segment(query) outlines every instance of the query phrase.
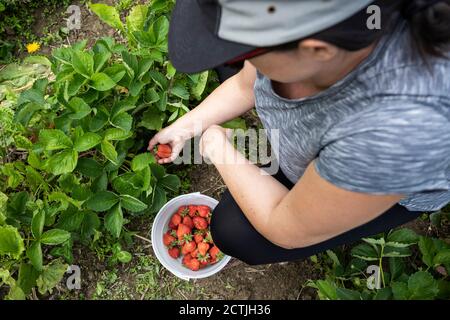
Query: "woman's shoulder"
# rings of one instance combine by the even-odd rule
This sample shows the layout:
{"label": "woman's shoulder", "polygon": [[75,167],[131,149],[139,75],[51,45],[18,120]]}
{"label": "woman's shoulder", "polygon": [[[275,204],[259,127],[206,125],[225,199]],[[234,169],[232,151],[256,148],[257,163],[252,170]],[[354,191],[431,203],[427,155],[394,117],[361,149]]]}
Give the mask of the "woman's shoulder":
{"label": "woman's shoulder", "polygon": [[389,34],[380,46],[372,62],[362,69],[358,76],[358,82],[370,89],[372,95],[383,95],[436,97],[440,97],[444,99],[450,99],[450,59],[438,57],[423,57],[414,45],[410,35],[410,31],[405,21],[400,20],[393,32]]}

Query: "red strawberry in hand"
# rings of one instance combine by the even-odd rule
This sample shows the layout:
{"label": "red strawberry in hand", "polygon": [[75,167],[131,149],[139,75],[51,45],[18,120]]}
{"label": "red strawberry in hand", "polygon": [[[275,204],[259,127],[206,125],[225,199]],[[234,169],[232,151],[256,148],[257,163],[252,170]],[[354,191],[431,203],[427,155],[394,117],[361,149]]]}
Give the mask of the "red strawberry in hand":
{"label": "red strawberry in hand", "polygon": [[155,147],[155,152],[158,158],[162,159],[170,157],[172,153],[172,149],[170,145],[166,144],[160,144]]}
{"label": "red strawberry in hand", "polygon": [[179,257],[180,253],[180,251],[178,247],[173,247],[168,250],[169,255],[173,258],[176,259]]}
{"label": "red strawberry in hand", "polygon": [[210,208],[208,206],[202,205],[198,205],[200,206],[197,206],[198,215],[201,217],[206,218],[210,215]]}
{"label": "red strawberry in hand", "polygon": [[181,253],[184,255],[186,255],[190,253],[196,249],[196,243],[193,241],[188,241],[190,242],[185,242],[181,250]]}
{"label": "red strawberry in hand", "polygon": [[203,230],[207,229],[208,225],[206,220],[204,218],[196,216],[192,219],[195,227],[196,229]]}

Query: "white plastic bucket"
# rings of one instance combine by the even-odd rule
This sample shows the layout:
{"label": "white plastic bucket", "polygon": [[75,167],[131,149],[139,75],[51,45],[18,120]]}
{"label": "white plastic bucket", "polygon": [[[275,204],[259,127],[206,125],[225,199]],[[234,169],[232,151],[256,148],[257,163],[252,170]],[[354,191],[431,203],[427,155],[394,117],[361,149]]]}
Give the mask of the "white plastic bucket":
{"label": "white plastic bucket", "polygon": [[231,257],[226,255],[218,262],[197,271],[193,271],[183,266],[181,262],[182,258],[174,259],[168,254],[168,250],[163,243],[163,235],[168,229],[168,224],[171,217],[177,210],[180,206],[187,205],[206,205],[213,209],[218,205],[218,201],[208,196],[197,193],[190,193],[173,198],[162,207],[155,218],[152,228],[151,237],[153,249],[157,258],[164,267],[176,276],[184,280],[197,279],[209,277],[219,272],[230,261]]}

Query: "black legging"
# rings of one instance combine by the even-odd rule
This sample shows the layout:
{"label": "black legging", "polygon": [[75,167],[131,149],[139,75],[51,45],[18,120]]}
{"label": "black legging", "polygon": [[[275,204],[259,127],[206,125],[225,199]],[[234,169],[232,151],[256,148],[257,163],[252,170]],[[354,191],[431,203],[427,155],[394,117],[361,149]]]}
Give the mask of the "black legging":
{"label": "black legging", "polygon": [[[227,189],[223,195],[221,200],[213,212],[211,223],[211,234],[214,241],[220,250],[226,254],[239,259],[251,265],[256,265],[288,261],[296,260],[306,258],[316,254],[339,246],[345,244],[349,244],[357,241],[364,237],[371,236],[394,228],[415,219],[420,216],[423,212],[412,212],[397,204],[383,214],[371,221],[333,238],[323,242],[310,246],[302,248],[288,250],[280,247],[272,243],[262,236],[250,223]],[[280,182],[288,188],[291,189],[293,185],[280,170],[274,177]]]}

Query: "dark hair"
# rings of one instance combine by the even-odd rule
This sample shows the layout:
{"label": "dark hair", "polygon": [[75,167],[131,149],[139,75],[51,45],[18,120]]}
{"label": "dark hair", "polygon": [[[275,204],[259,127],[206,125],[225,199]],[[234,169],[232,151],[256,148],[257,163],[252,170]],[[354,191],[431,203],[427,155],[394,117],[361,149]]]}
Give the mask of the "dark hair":
{"label": "dark hair", "polygon": [[[367,17],[366,8],[357,13],[339,24],[315,34],[307,37],[329,42],[341,48],[351,51],[355,51],[365,48],[379,40],[382,35],[391,31],[395,18],[401,14],[408,22],[413,42],[421,56],[426,59],[428,56],[447,57],[450,45],[450,0],[432,1],[434,0],[376,0],[372,4],[377,5],[381,8],[382,30],[371,30],[367,28]],[[277,50],[289,50],[295,48],[301,40],[297,40],[292,42],[273,47]]]}
{"label": "dark hair", "polygon": [[[417,47],[421,55],[425,57],[428,55],[439,57],[447,57],[450,45],[450,0],[444,0],[437,2],[430,6],[426,5],[427,1],[425,0],[407,0],[402,9],[402,13],[408,21],[414,43]],[[421,10],[422,6],[426,7]]]}

